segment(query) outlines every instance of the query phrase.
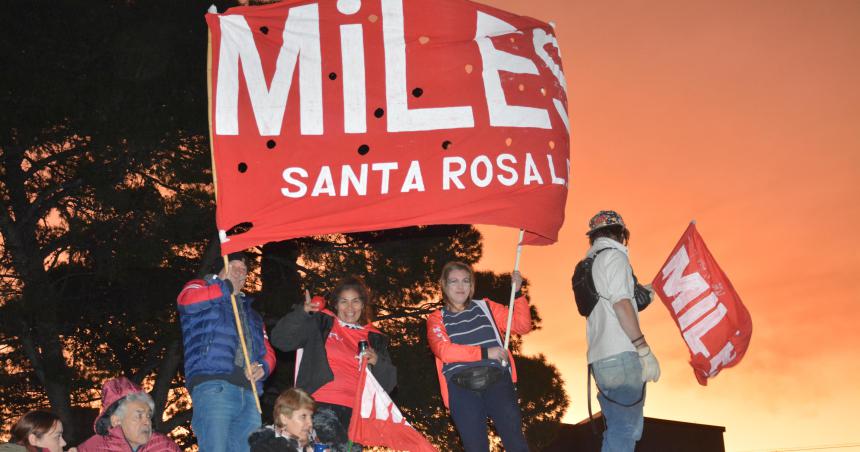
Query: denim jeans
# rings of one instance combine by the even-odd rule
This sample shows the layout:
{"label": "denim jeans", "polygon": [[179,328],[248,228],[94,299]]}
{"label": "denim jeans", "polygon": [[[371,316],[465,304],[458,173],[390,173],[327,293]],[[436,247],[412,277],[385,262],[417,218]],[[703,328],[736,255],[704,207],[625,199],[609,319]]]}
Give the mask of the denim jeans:
{"label": "denim jeans", "polygon": [[197,439],[200,452],[249,452],[248,435],[261,426],[261,416],[257,410],[252,390],[234,385],[223,380],[209,380],[195,386],[191,394],[193,410],[192,427]]}
{"label": "denim jeans", "polygon": [[488,415],[492,419],[506,451],[511,452],[528,452],[528,446],[523,434],[521,416],[517,394],[510,377],[502,379],[480,392],[463,388],[452,382],[448,382],[450,413],[459,433],[466,452],[487,452],[489,448],[487,426]]}
{"label": "denim jeans", "polygon": [[598,398],[606,425],[606,429],[603,435],[602,452],[632,452],[637,441],[641,438],[643,423],[644,389],[642,377],[642,369],[637,352],[625,352],[595,362],[591,364],[594,377],[599,389]]}

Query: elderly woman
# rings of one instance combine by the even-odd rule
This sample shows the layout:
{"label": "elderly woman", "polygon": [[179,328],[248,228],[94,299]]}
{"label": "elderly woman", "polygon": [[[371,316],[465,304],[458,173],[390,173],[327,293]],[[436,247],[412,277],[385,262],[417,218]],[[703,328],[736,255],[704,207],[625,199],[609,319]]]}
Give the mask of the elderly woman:
{"label": "elderly woman", "polygon": [[165,435],[152,431],[152,420],[154,405],[152,398],[137,385],[124,377],[107,380],[103,387],[101,411],[94,424],[95,434],[78,447],[79,452],[180,452],[179,447]]}
{"label": "elderly woman", "polygon": [[[311,299],[307,291],[304,305],[298,306],[278,322],[272,332],[270,340],[272,345],[284,351],[301,350],[297,354],[297,364],[296,385],[311,394],[318,405],[313,417],[313,426],[321,443],[330,445],[333,452],[349,450],[348,428],[355,396],[358,390],[360,344],[366,345],[361,354],[367,360],[369,369],[385,390],[390,392],[396,384],[397,373],[388,353],[388,338],[371,324],[371,305],[370,292],[362,280],[356,277],[347,277],[336,284],[329,297],[325,309],[321,297]],[[360,450],[360,446],[352,445],[351,450]]]}
{"label": "elderly woman", "polygon": [[273,425],[266,426],[252,433],[248,440],[252,452],[314,452],[312,443],[314,435],[312,427],[312,419],[315,407],[315,401],[303,390],[293,387],[281,393],[274,404],[273,413]]}
{"label": "elderly woman", "polygon": [[[0,452],[62,452],[67,443],[63,438],[63,425],[58,416],[48,411],[35,410],[27,413],[23,416],[11,427],[11,443],[0,445]],[[70,452],[75,452],[77,448],[70,448]]]}
{"label": "elderly woman", "polygon": [[[503,335],[507,329],[508,307],[489,300],[473,300],[475,288],[474,272],[469,265],[461,262],[449,262],[443,267],[440,283],[445,306],[429,315],[427,322],[428,343],[435,356],[442,397],[460,434],[466,452],[485,452],[489,450],[486,418],[491,417],[506,450],[510,452],[529,451],[522,430],[521,416],[515,387],[516,371],[511,354],[503,348]],[[516,300],[511,328],[512,333],[525,334],[532,329],[529,307],[526,299],[521,296]],[[522,279],[517,271],[512,276],[517,291],[521,291]]]}

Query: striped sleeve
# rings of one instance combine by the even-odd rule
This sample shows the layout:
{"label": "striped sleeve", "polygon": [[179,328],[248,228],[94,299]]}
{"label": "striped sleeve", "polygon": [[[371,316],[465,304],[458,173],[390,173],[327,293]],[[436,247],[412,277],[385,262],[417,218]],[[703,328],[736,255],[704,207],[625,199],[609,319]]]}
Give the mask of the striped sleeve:
{"label": "striped sleeve", "polygon": [[181,313],[190,314],[210,309],[214,305],[225,300],[230,294],[229,288],[223,281],[216,279],[210,284],[201,279],[198,279],[187,282],[177,298],[178,309]]}

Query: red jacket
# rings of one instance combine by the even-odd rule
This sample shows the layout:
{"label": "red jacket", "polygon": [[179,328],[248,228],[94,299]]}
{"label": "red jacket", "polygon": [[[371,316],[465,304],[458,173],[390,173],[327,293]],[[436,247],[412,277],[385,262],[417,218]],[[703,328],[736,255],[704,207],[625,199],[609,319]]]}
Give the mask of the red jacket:
{"label": "red jacket", "polygon": [[[117,426],[109,430],[109,434],[104,436],[96,434],[83,443],[78,446],[78,452],[131,452],[132,450],[129,444],[124,437],[121,426]],[[180,448],[168,437],[158,432],[153,432],[151,437],[148,442],[140,447],[136,452],[181,452]]]}
{"label": "red jacket", "polygon": [[[106,435],[99,434],[99,420],[106,415],[108,408],[116,402],[133,393],[144,392],[139,386],[124,377],[109,380],[103,385],[102,398],[102,407],[99,415],[94,422],[94,428],[97,433],[78,446],[78,452],[131,452],[131,448],[125,438],[120,426],[109,428]],[[158,432],[153,432],[148,442],[140,447],[136,452],[181,452],[178,446],[168,437]],[[103,429],[101,433],[105,433]]]}
{"label": "red jacket", "polygon": [[[481,361],[481,346],[460,345],[451,342],[442,320],[442,310],[440,309],[430,314],[427,320],[427,334],[429,345],[435,356],[438,377],[442,396],[445,406],[449,407],[447,382],[442,372],[443,363]],[[530,332],[532,328],[529,306],[526,297],[521,297],[516,300],[512,320],[512,333],[521,335]],[[473,300],[473,303],[484,303],[491,313],[500,334],[504,334],[507,330],[508,307],[487,299],[483,300]],[[510,352],[508,351],[508,361],[511,365],[513,382],[517,381],[516,368]]]}

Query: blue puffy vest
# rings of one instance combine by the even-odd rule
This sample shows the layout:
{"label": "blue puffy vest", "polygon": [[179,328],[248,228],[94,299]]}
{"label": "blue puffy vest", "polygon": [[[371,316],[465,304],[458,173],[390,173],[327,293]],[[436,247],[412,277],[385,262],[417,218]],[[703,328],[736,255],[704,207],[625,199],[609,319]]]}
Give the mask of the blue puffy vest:
{"label": "blue puffy vest", "polygon": [[[216,285],[220,287],[221,296],[190,304],[178,305],[184,345],[184,365],[186,382],[198,375],[228,375],[233,372],[235,355],[240,344],[230,298],[229,288],[224,281],[214,277],[205,281],[206,286]],[[267,352],[264,341],[262,317],[251,308],[252,298],[241,295],[237,297],[237,306],[244,314],[252,339],[247,345],[251,362],[263,362],[267,376],[271,371],[263,359]],[[262,392],[262,381],[257,381],[258,393]]]}

